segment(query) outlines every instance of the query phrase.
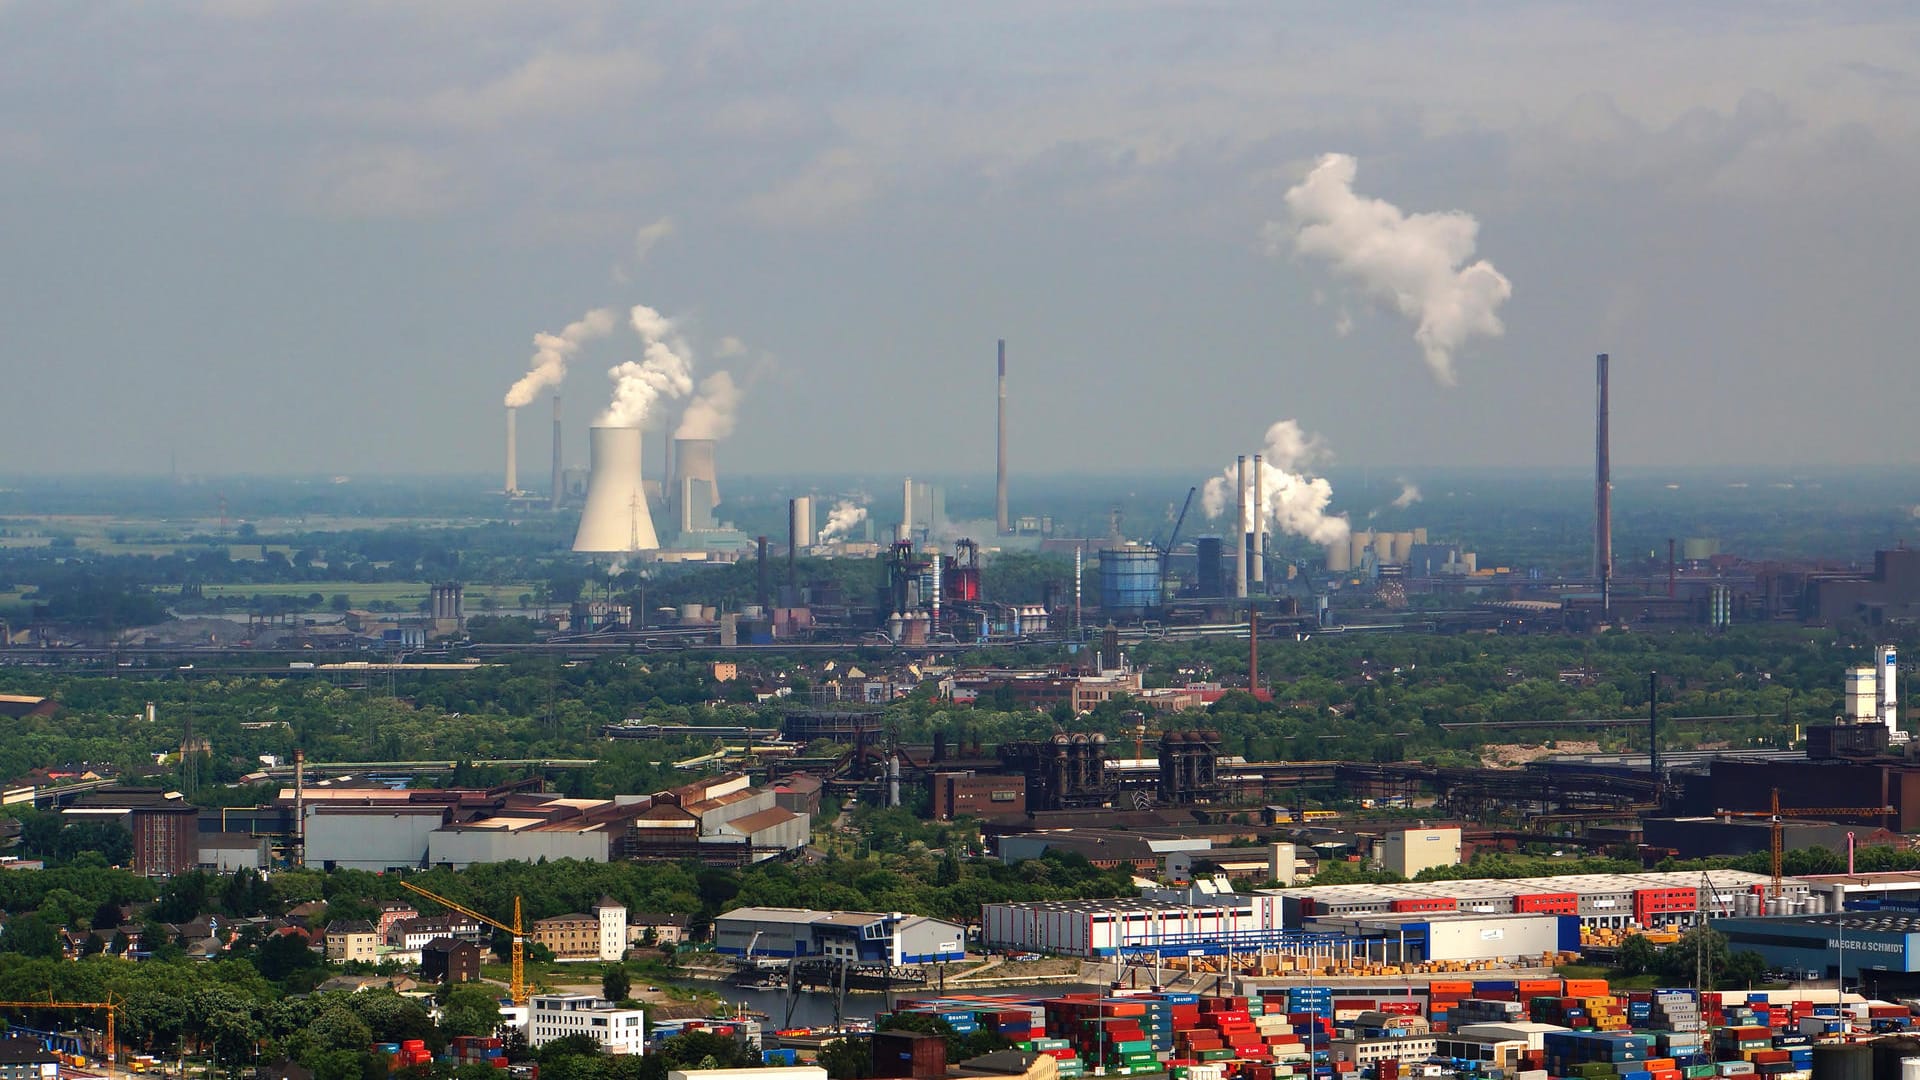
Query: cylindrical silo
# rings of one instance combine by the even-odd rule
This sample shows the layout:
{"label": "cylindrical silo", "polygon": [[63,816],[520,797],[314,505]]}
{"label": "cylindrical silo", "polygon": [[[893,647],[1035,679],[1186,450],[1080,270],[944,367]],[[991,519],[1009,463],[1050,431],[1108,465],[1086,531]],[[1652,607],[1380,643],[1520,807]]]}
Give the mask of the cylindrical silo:
{"label": "cylindrical silo", "polygon": [[1410,531],[1403,531],[1392,534],[1392,562],[1403,565],[1411,560],[1413,546],[1415,542],[1415,534]]}
{"label": "cylindrical silo", "polygon": [[1858,1043],[1814,1044],[1812,1051],[1812,1080],[1873,1080],[1873,1052],[1870,1044]]}
{"label": "cylindrical silo", "polygon": [[1102,609],[1109,614],[1138,616],[1158,604],[1160,593],[1159,553],[1152,548],[1129,545],[1125,547],[1105,549],[1100,554],[1100,579]]}
{"label": "cylindrical silo", "polygon": [[1466,572],[1469,574],[1477,573],[1477,554],[1473,552],[1465,552],[1462,556]]}
{"label": "cylindrical silo", "polygon": [[1906,1062],[1920,1060],[1920,1040],[1905,1035],[1877,1040],[1869,1044],[1872,1049],[1872,1080],[1906,1080],[1905,1071]]}
{"label": "cylindrical silo", "polygon": [[1351,531],[1349,539],[1349,567],[1362,565],[1367,552],[1373,541],[1373,534],[1370,530]]}
{"label": "cylindrical silo", "polygon": [[572,550],[580,553],[620,553],[658,549],[659,545],[643,487],[641,464],[642,438],[639,428],[619,427],[592,427],[590,434],[590,474],[584,510]]}
{"label": "cylindrical silo", "polygon": [[1353,564],[1349,541],[1337,541],[1327,546],[1326,568],[1329,573],[1343,573],[1351,570]]}
{"label": "cylindrical silo", "polygon": [[1414,543],[1423,545],[1428,543],[1428,531],[1426,527],[1418,527],[1412,530]]}

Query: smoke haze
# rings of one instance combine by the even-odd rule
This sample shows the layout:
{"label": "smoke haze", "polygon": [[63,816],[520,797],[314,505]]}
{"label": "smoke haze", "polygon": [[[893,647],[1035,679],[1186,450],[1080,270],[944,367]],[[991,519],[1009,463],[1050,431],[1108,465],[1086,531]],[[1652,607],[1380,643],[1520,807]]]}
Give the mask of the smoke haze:
{"label": "smoke haze", "polygon": [[[1295,253],[1326,261],[1333,273],[1379,304],[1389,305],[1416,324],[1414,336],[1435,379],[1450,386],[1457,381],[1453,355],[1473,336],[1497,337],[1505,332],[1497,310],[1512,295],[1511,283],[1486,259],[1467,263],[1476,250],[1478,222],[1472,215],[1459,211],[1406,214],[1387,201],[1359,195],[1352,189],[1358,164],[1350,154],[1325,154],[1306,178],[1285,194],[1291,223],[1268,222],[1265,232],[1270,251],[1277,251],[1290,242]],[[1351,319],[1341,312],[1339,333],[1351,329]]]}
{"label": "smoke haze", "polygon": [[613,366],[608,372],[615,384],[613,401],[597,422],[598,426],[635,427],[643,425],[656,402],[663,398],[678,399],[692,392],[693,382],[690,373],[691,350],[676,332],[673,323],[655,310],[644,305],[635,305],[630,314],[630,323],[643,342],[642,359]]}
{"label": "smoke haze", "polygon": [[529,371],[515,383],[506,394],[505,406],[518,407],[531,403],[543,389],[559,385],[565,378],[568,362],[584,342],[606,336],[612,332],[617,316],[613,308],[591,310],[579,320],[570,324],[557,334],[542,332],[534,336],[536,350]]}
{"label": "smoke haze", "polygon": [[1419,487],[1409,480],[1403,478],[1399,481],[1402,486],[1402,492],[1390,503],[1394,508],[1405,509],[1420,501],[1423,497]]}
{"label": "smoke haze", "polygon": [[720,370],[700,380],[697,394],[688,405],[675,432],[675,438],[716,440],[728,438],[735,428],[737,409],[745,391],[726,370]]}
{"label": "smoke haze", "polygon": [[818,535],[819,542],[825,543],[850,536],[853,529],[860,525],[867,517],[866,508],[849,500],[839,500],[829,513],[828,520]]}
{"label": "smoke haze", "polygon": [[[1266,434],[1261,471],[1261,492],[1266,504],[1253,510],[1256,515],[1263,512],[1270,528],[1323,545],[1344,541],[1350,530],[1347,518],[1326,513],[1333,494],[1329,480],[1307,475],[1312,466],[1329,455],[1320,439],[1303,431],[1295,420],[1282,420],[1271,425]],[[1202,493],[1202,506],[1209,519],[1219,519],[1223,514],[1236,512],[1237,466],[1231,462],[1222,473],[1207,480]],[[1253,472],[1249,461],[1247,500],[1252,505]]]}

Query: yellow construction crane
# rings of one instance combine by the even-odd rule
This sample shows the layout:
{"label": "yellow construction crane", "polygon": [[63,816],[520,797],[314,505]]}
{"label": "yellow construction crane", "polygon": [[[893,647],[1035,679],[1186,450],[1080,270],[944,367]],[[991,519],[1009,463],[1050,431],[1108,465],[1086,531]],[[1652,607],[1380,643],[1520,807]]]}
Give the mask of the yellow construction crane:
{"label": "yellow construction crane", "polygon": [[0,1001],[0,1009],[104,1010],[106,1014],[105,1057],[107,1073],[111,1074],[117,1057],[116,1028],[117,1013],[120,1006],[109,993],[107,1000],[102,1002],[70,1002],[54,1000],[50,992],[47,1001]]}
{"label": "yellow construction crane", "polygon": [[525,1005],[527,1000],[524,972],[525,941],[521,897],[514,897],[513,925],[508,925],[404,880],[399,883],[411,892],[511,935],[511,973],[510,998],[515,1005]]}
{"label": "yellow construction crane", "polygon": [[1893,806],[1868,807],[1814,808],[1781,808],[1778,788],[1771,790],[1771,802],[1769,811],[1741,811],[1717,810],[1717,816],[1728,818],[1767,818],[1771,825],[1771,890],[1767,899],[1779,899],[1783,897],[1782,872],[1784,842],[1783,815],[1876,817],[1896,813]]}

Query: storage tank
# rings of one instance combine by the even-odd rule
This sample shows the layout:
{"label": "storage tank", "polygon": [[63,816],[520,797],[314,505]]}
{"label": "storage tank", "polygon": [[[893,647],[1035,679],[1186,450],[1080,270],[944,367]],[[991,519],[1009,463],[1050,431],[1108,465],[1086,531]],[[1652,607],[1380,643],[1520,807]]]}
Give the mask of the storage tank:
{"label": "storage tank", "polygon": [[1428,535],[1428,531],[1426,527],[1418,527],[1412,530],[1414,543],[1423,545],[1429,542]]}
{"label": "storage tank", "polygon": [[1877,1040],[1869,1044],[1872,1049],[1872,1080],[1912,1080],[1906,1074],[1909,1063],[1920,1062],[1920,1040],[1909,1036],[1899,1036]]}
{"label": "storage tank", "polygon": [[657,549],[659,545],[645,494],[641,466],[642,434],[639,428],[595,426],[590,431],[590,473],[585,505],[572,550],[585,553],[623,553]]}
{"label": "storage tank", "polygon": [[1816,1043],[1812,1049],[1812,1080],[1873,1080],[1873,1052],[1870,1044],[1856,1043]]}
{"label": "storage tank", "polygon": [[1328,546],[1326,557],[1326,570],[1331,573],[1344,573],[1351,570],[1353,563],[1349,541],[1336,541]]}
{"label": "storage tank", "polygon": [[1201,536],[1195,540],[1197,571],[1197,584],[1201,596],[1211,598],[1224,597],[1223,546],[1221,538],[1214,536]]}
{"label": "storage tank", "polygon": [[1349,568],[1362,565],[1366,553],[1373,542],[1373,534],[1370,530],[1352,531],[1349,538]]}
{"label": "storage tank", "polygon": [[1403,565],[1410,561],[1415,537],[1414,533],[1410,531],[1392,533],[1392,552],[1390,562]]}
{"label": "storage tank", "polygon": [[1133,545],[1103,550],[1100,554],[1099,578],[1103,611],[1112,614],[1139,616],[1158,604],[1160,591],[1159,553],[1151,548]]}

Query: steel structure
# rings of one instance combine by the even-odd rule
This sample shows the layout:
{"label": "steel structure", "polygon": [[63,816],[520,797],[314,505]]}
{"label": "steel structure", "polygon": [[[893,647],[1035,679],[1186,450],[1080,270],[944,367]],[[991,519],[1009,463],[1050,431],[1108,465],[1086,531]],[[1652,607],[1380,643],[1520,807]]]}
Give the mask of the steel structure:
{"label": "steel structure", "polygon": [[1771,882],[1768,900],[1777,900],[1783,897],[1782,881],[1783,877],[1784,830],[1783,814],[1806,815],[1872,817],[1896,813],[1893,806],[1826,808],[1781,808],[1778,787],[1771,790],[1771,802],[1769,811],[1736,811],[1723,809],[1716,811],[1716,816],[1728,818],[1766,818],[1771,824]]}
{"label": "steel structure", "polygon": [[75,1002],[54,1000],[50,993],[48,1001],[0,1001],[0,1009],[106,1010],[105,1047],[106,1071],[111,1076],[117,1057],[116,1029],[117,1014],[121,1006],[109,994],[106,1001],[98,1002]]}

